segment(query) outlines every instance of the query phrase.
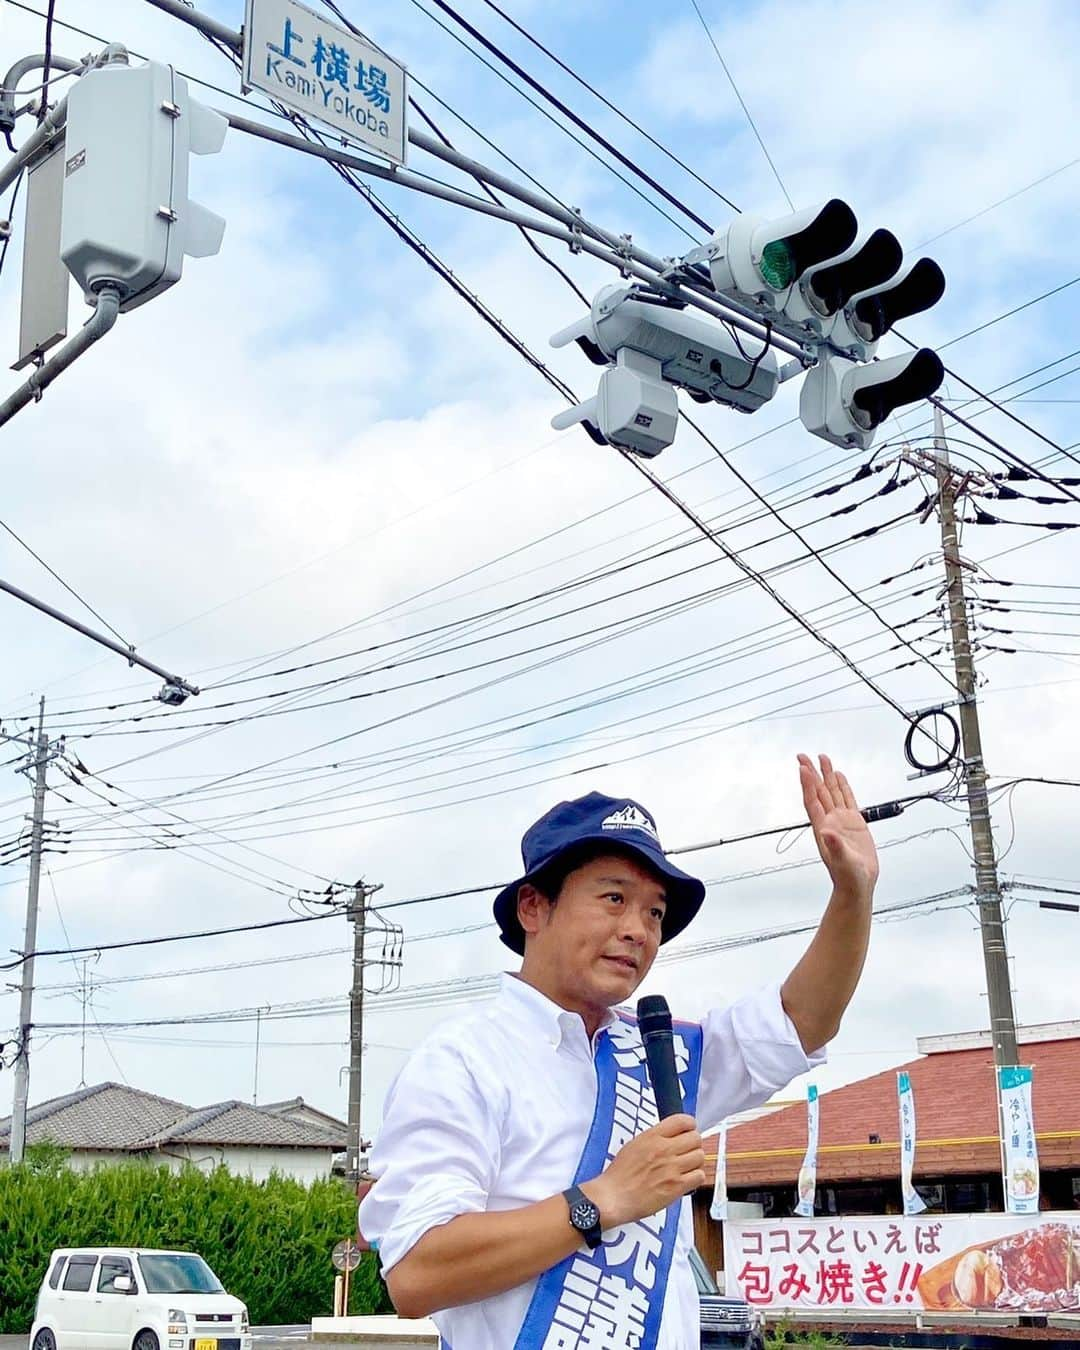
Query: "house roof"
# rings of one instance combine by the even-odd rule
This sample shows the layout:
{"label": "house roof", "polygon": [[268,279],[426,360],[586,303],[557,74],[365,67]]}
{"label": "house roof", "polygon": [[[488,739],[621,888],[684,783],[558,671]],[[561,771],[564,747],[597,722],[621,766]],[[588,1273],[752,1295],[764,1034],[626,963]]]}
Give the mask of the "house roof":
{"label": "house roof", "polygon": [[348,1128],[346,1122],[307,1103],[301,1095],[284,1101],[264,1104],[260,1109],[284,1116],[299,1122],[304,1122],[320,1125],[331,1130],[340,1132],[344,1138]]}
{"label": "house roof", "polygon": [[242,1146],[336,1149],[344,1148],[346,1141],[346,1129],[334,1129],[295,1119],[243,1102],[231,1100],[188,1112],[184,1116],[142,1141],[140,1147],[161,1147],[171,1143],[226,1144]]}
{"label": "house roof", "polygon": [[[820,1133],[817,1167],[819,1182],[898,1178],[900,1156],[896,1075],[901,1068],[910,1074],[917,1120],[916,1178],[1000,1171],[998,1112],[992,1048],[988,1045],[938,1051],[820,1096]],[[1080,1037],[1022,1043],[1021,1062],[1034,1066],[1033,1110],[1041,1163],[1045,1169],[1080,1166]],[[807,1109],[804,1102],[728,1129],[727,1178],[729,1186],[795,1184],[806,1145]],[[710,1185],[715,1175],[716,1141],[710,1137],[705,1140]],[[869,1142],[873,1134],[882,1142]]]}
{"label": "house roof", "polygon": [[[27,1143],[33,1144],[49,1140],[72,1150],[142,1152],[177,1144],[223,1145],[338,1150],[346,1145],[346,1126],[327,1117],[327,1124],[231,1100],[199,1109],[124,1085],[107,1082],[41,1103],[28,1111]],[[10,1117],[0,1120],[0,1152],[8,1147],[11,1124]]]}
{"label": "house roof", "polygon": [[[113,1082],[106,1082],[58,1097],[32,1107],[27,1111],[27,1143],[34,1144],[48,1139],[72,1149],[125,1150],[135,1147],[140,1139],[166,1126],[189,1112],[190,1108],[179,1102]],[[11,1116],[0,1120],[0,1146],[6,1149],[10,1136]]]}

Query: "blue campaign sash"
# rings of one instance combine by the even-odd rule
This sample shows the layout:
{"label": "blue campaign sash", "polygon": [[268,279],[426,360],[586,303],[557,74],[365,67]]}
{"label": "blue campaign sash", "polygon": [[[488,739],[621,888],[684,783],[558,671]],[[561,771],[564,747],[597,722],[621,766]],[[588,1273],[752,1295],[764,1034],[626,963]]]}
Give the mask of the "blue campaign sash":
{"label": "blue campaign sash", "polygon": [[[575,1350],[582,1345],[605,1345],[627,1350],[655,1350],[682,1205],[678,1200],[661,1213],[615,1229],[595,1250],[579,1250],[540,1276],[515,1344],[515,1350]],[[598,1086],[593,1123],[574,1179],[578,1183],[595,1178],[630,1139],[657,1123],[658,1117],[636,1020],[620,1014],[620,1020],[600,1035],[595,1058]],[[702,1028],[696,1024],[676,1023],[674,1030],[676,1060],[687,1114],[695,1113],[701,1065]]]}

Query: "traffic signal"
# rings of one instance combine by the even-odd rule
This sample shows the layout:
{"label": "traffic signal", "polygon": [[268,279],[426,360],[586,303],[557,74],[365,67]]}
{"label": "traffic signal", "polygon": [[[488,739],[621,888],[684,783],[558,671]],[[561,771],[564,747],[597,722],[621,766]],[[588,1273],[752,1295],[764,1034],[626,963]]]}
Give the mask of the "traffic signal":
{"label": "traffic signal", "polygon": [[705,247],[712,284],[718,292],[748,307],[783,331],[799,333],[805,316],[789,320],[784,307],[797,291],[797,283],[811,269],[845,254],[855,239],[858,227],[854,212],[848,204],[835,197],[821,205],[769,221],[741,214],[727,229],[716,234]]}
{"label": "traffic signal", "polygon": [[743,215],[689,258],[706,258],[714,288],[787,336],[808,345],[825,344],[858,360],[870,359],[880,338],[899,320],[931,308],[943,295],[946,282],[939,266],[926,257],[904,266],[901,246],[890,230],[877,229],[856,244],[858,225],[853,211],[845,202],[834,198],[819,206],[768,222]]}
{"label": "traffic signal", "polygon": [[818,339],[832,332],[838,317],[854,296],[888,281],[899,270],[902,260],[902,249],[896,237],[887,229],[878,229],[860,243],[854,244],[839,255],[808,269],[791,289],[783,307],[783,316],[776,324],[802,339]]}
{"label": "traffic signal", "polygon": [[878,342],[898,321],[929,309],[940,300],[945,290],[945,277],[939,265],[931,259],[923,257],[899,271],[883,284],[862,289],[848,298],[827,333],[830,344],[860,360],[866,360],[874,353]]}
{"label": "traffic signal", "polygon": [[927,398],[937,390],[944,378],[944,369],[938,354],[923,347],[915,352],[865,364],[854,364],[840,357],[826,357],[805,376],[800,395],[800,417],[807,430],[839,446],[866,449],[872,443],[877,428],[899,407]]}
{"label": "traffic signal", "polygon": [[60,254],[89,300],[102,285],[115,286],[122,294],[121,310],[132,309],[164,291],[181,277],[184,255],[200,257],[218,253],[226,222],[187,196],[189,155],[220,152],[227,128],[226,119],[189,96],[187,81],[170,66],[150,61],[139,67],[112,65],[90,71],[75,82],[68,95]]}
{"label": "traffic signal", "polygon": [[753,412],[774,396],[780,380],[775,354],[765,343],[750,352],[728,328],[695,315],[661,295],[636,287],[614,285],[604,288],[595,295],[589,314],[550,338],[553,348],[576,342],[594,363],[607,367],[600,380],[597,396],[552,420],[557,430],[581,421],[597,429],[605,440],[651,458],[673,442],[679,413],[675,389],[682,387],[698,402],[716,402],[743,412]]}

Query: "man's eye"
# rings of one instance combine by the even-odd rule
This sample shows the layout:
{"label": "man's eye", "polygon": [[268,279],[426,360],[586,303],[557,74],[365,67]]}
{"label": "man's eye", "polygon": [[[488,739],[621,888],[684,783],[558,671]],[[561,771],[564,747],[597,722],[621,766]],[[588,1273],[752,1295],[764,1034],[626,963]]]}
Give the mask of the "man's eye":
{"label": "man's eye", "polygon": [[605,898],[622,903],[623,898],[622,894],[618,892],[611,892],[606,894]]}
{"label": "man's eye", "polygon": [[653,918],[654,918],[658,921],[662,922],[665,916],[665,910],[658,908],[654,908],[651,912]]}

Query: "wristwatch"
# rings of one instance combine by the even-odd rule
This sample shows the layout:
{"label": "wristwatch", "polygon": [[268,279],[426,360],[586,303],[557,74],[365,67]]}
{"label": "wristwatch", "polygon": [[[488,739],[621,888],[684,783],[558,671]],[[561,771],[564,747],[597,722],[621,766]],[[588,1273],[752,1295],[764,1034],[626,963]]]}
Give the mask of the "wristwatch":
{"label": "wristwatch", "polygon": [[570,1223],[582,1236],[590,1249],[595,1249],[601,1244],[602,1234],[599,1209],[582,1191],[579,1186],[573,1185],[562,1193],[568,1202]]}

